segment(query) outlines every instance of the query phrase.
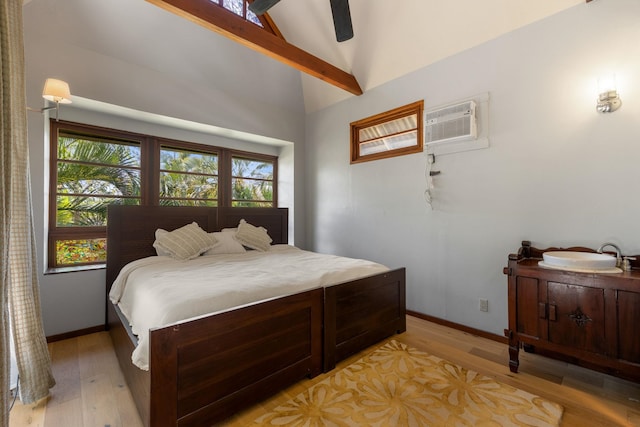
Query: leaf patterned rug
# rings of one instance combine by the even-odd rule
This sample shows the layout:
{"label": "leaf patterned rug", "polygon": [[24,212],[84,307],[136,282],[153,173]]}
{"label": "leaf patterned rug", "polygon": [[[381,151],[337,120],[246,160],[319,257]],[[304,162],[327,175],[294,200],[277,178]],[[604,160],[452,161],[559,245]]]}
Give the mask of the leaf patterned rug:
{"label": "leaf patterned rug", "polygon": [[564,410],[560,405],[511,386],[499,383],[490,378],[392,340],[365,357],[331,375],[290,400],[255,420],[258,425],[311,427],[320,426],[529,426],[558,426]]}

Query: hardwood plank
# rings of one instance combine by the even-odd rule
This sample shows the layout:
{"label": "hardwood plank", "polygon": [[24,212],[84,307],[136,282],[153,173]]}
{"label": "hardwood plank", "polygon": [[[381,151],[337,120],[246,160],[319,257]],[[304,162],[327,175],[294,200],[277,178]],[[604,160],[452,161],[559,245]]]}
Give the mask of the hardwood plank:
{"label": "hardwood plank", "polygon": [[[70,400],[67,400],[56,405],[48,406],[47,404],[45,422],[44,427],[57,427],[61,426],[70,427],[84,427],[82,401],[81,397]],[[80,387],[78,387],[78,392],[80,391]]]}
{"label": "hardwood plank", "polygon": [[79,399],[81,396],[78,353],[78,349],[77,340],[70,339],[50,343],[48,346],[50,352],[51,358],[56,360],[56,363],[52,365],[52,374],[56,380],[55,391],[47,405],[47,407],[59,405],[71,400]]}
{"label": "hardwood plank", "polygon": [[121,426],[120,418],[118,412],[116,401],[111,382],[108,375],[104,374],[99,374],[89,378],[83,379],[81,384],[82,396],[83,420],[85,426],[108,426],[112,427]]}
{"label": "hardwood plank", "polygon": [[[142,424],[129,391],[126,386],[124,377],[119,367],[108,332],[78,337],[77,342],[78,352],[83,355],[78,364],[81,381],[82,401],[82,411],[85,425],[97,426],[108,425],[112,427]],[[118,403],[126,398],[128,399],[128,404]],[[125,424],[124,420],[128,420]]]}
{"label": "hardwood plank", "polygon": [[23,405],[17,399],[10,413],[9,424],[12,427],[44,427],[44,423],[46,408],[46,399],[43,399],[33,404]]}
{"label": "hardwood plank", "polygon": [[116,403],[120,419],[121,425],[124,427],[144,427],[130,391],[124,383],[118,385],[114,391]]}

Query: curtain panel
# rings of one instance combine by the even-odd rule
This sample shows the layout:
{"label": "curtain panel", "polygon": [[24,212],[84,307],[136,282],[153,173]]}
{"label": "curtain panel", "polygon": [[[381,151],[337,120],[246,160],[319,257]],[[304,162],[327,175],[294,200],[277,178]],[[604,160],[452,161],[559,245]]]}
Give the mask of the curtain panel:
{"label": "curtain panel", "polygon": [[50,359],[42,326],[32,210],[28,152],[22,10],[23,0],[0,0],[0,66],[1,71],[0,108],[0,241],[0,295],[2,328],[0,332],[1,370],[0,396],[3,404],[2,426],[8,425],[9,383],[9,316],[12,326],[20,379],[20,398],[23,403],[30,403],[47,396],[51,387],[55,384],[51,371]]}

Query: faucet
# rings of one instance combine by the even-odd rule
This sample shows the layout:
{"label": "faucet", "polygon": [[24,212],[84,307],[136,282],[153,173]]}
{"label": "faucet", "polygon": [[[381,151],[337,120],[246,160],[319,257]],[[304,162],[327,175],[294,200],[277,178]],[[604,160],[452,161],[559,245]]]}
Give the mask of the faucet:
{"label": "faucet", "polygon": [[597,250],[598,253],[602,253],[604,248],[608,246],[609,246],[613,247],[616,251],[616,267],[620,267],[622,263],[622,256],[620,248],[616,245],[612,243],[603,243]]}

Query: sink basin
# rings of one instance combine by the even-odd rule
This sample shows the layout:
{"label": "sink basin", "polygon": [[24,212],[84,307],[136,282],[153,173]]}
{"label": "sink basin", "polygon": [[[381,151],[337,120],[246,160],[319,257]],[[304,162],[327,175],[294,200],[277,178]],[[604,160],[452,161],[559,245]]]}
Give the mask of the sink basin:
{"label": "sink basin", "polygon": [[543,253],[543,262],[540,264],[545,267],[564,269],[572,271],[603,272],[617,272],[620,270],[616,268],[616,258],[606,254],[584,252],[564,251],[552,251]]}

